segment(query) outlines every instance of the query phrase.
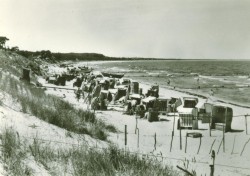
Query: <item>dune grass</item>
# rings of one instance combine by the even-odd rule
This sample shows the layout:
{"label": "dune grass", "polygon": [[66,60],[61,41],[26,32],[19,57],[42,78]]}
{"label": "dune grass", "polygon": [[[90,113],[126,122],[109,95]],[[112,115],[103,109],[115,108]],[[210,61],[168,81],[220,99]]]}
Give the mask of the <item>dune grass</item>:
{"label": "dune grass", "polygon": [[[137,154],[132,154],[128,152],[121,151],[114,146],[110,146],[110,147],[102,151],[98,151],[95,149],[87,150],[84,148],[80,148],[79,150],[72,152],[72,165],[77,175],[88,175],[92,176],[99,175],[130,175],[143,176],[147,175],[154,176],[160,176],[179,175],[171,167],[163,166],[161,162],[149,158],[143,159]],[[85,160],[80,159],[85,157]]]}
{"label": "dune grass", "polygon": [[163,166],[161,162],[149,158],[143,159],[136,154],[133,154],[120,150],[115,146],[110,146],[105,149],[98,149],[89,147],[85,145],[80,145],[77,147],[72,146],[61,148],[50,147],[49,143],[40,142],[38,138],[34,138],[34,140],[28,142],[19,137],[15,131],[11,129],[5,129],[2,135],[3,152],[4,160],[6,163],[7,167],[5,168],[9,175],[33,175],[35,171],[25,164],[25,159],[32,159],[36,166],[41,166],[52,175],[86,175],[90,176],[103,175],[122,175],[141,176],[148,175],[152,176],[156,175],[159,176],[178,175],[178,173],[171,168],[166,166]]}
{"label": "dune grass", "polygon": [[17,134],[13,129],[9,128],[4,130],[1,135],[2,147],[2,155],[3,161],[6,165],[5,166],[5,170],[7,171],[7,175],[31,175],[31,170],[25,163],[25,157],[27,153],[23,147],[22,148],[21,142]]}
{"label": "dune grass", "polygon": [[107,140],[107,132],[116,132],[116,128],[113,126],[105,123],[101,120],[96,118],[95,114],[92,112],[87,110],[77,109],[70,103],[59,98],[55,96],[46,94],[43,90],[39,88],[33,87],[29,84],[18,80],[14,77],[10,75],[1,76],[0,90],[1,89],[9,94],[18,101],[21,106],[21,110],[25,113],[29,113],[47,122],[67,130],[73,132],[80,134],[87,134],[95,138],[102,140]]}

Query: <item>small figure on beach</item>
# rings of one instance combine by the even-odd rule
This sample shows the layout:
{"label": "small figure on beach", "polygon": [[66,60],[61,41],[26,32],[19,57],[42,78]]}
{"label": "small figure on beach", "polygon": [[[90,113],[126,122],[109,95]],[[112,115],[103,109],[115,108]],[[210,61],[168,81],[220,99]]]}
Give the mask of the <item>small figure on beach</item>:
{"label": "small figure on beach", "polygon": [[212,96],[214,95],[214,91],[215,90],[211,89],[209,95]]}
{"label": "small figure on beach", "polygon": [[167,84],[170,85],[170,81],[171,83],[170,79],[168,79]]}
{"label": "small figure on beach", "polygon": [[197,81],[198,89],[200,89],[201,88],[199,82],[200,80],[198,76]]}
{"label": "small figure on beach", "polygon": [[124,114],[130,115],[133,115],[134,114],[131,102],[128,102],[126,106],[125,104],[124,111],[125,109]]}
{"label": "small figure on beach", "polygon": [[212,97],[214,96],[214,90],[212,89],[210,89],[209,96],[208,96],[206,101],[207,103],[209,99],[213,101],[214,101]]}
{"label": "small figure on beach", "polygon": [[145,109],[144,105],[140,104],[138,105],[136,105],[136,110],[135,108],[136,115],[137,115],[141,118],[143,118],[145,115],[146,110]]}

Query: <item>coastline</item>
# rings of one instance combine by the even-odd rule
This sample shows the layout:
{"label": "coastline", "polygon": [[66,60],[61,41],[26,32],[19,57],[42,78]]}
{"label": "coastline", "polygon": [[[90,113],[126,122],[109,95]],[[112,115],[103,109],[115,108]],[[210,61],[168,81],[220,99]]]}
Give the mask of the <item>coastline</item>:
{"label": "coastline", "polygon": [[[195,76],[192,72],[187,78],[186,76],[183,80],[180,75],[175,78],[171,78],[171,74],[166,71],[167,75],[162,75],[162,78],[171,79],[177,79],[181,78],[177,84],[174,83],[169,86],[165,82],[167,81],[162,81],[161,79],[157,81],[157,78],[159,78],[159,74],[157,77],[157,71],[155,76],[144,75],[142,74],[147,74],[146,70],[141,70],[130,68],[131,69],[125,68],[121,68],[119,64],[118,68],[114,63],[117,63],[119,61],[95,61],[89,63],[89,66],[102,71],[110,67],[113,72],[121,73],[125,73],[125,77],[140,82],[148,82],[154,83],[150,80],[154,80],[162,87],[172,90],[174,90],[196,96],[206,99],[210,96],[209,91],[210,89],[219,90],[220,92],[211,98],[218,100],[218,102],[223,103],[229,104],[237,106],[246,108],[250,108],[250,102],[247,101],[244,96],[244,92],[247,96],[250,93],[248,89],[250,89],[249,86],[245,86],[241,87],[246,90],[246,92],[238,91],[242,88],[237,84],[243,84],[244,80],[243,79],[237,80],[237,76],[229,77],[231,76],[219,76],[221,77],[215,76],[205,76],[199,75]],[[196,82],[197,77],[201,79],[200,83],[204,82],[205,85],[201,85],[201,89],[197,89]],[[191,86],[181,86],[182,81],[186,81],[182,85],[186,84]],[[230,84],[232,82],[236,81],[234,86],[232,88]],[[81,65],[86,65],[86,62],[80,62]],[[234,95],[228,96],[232,90]],[[225,86],[225,88],[223,83],[228,84],[230,87]],[[128,62],[128,65],[130,61],[121,61],[124,62]],[[75,63],[76,67],[79,63]],[[226,89],[225,92],[223,92],[223,89]],[[210,80],[212,82],[206,82]],[[148,79],[149,81],[144,81]],[[245,83],[246,85],[250,83]],[[244,79],[247,79],[245,76]],[[102,63],[109,63],[105,64]],[[241,77],[243,76],[238,76]]]}

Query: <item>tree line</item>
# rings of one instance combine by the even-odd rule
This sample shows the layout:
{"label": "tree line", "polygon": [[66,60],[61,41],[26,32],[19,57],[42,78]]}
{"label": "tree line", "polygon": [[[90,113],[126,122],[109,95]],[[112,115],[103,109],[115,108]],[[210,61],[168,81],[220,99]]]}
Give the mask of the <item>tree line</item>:
{"label": "tree line", "polygon": [[4,36],[0,36],[0,49],[9,50],[9,51],[13,51],[27,58],[34,58],[34,57],[47,60],[48,61],[54,62],[57,61],[65,61],[69,60],[74,61],[93,61],[98,60],[102,61],[109,60],[151,60],[155,59],[156,58],[137,58],[117,57],[108,57],[102,54],[96,53],[54,53],[49,50],[34,51],[20,50],[18,46],[15,46],[10,48],[6,46],[6,42],[10,40],[8,38]]}

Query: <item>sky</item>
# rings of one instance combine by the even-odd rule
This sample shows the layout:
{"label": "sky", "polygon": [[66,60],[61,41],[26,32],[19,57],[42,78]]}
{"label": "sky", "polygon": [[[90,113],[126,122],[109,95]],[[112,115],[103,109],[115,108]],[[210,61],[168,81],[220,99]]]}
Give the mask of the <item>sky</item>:
{"label": "sky", "polygon": [[250,0],[0,0],[0,36],[5,36],[10,39],[6,44],[10,46],[17,46],[21,49],[34,51],[43,50],[49,50],[53,52],[58,52],[101,53],[107,56],[122,57],[133,57],[197,59],[250,59]]}

